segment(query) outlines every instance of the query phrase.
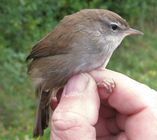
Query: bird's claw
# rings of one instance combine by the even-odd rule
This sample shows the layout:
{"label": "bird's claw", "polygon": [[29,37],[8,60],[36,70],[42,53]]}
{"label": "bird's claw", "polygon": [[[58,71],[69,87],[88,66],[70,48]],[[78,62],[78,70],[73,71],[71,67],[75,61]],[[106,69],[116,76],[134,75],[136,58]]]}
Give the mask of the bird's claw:
{"label": "bird's claw", "polygon": [[116,86],[115,81],[112,79],[105,79],[102,81],[97,83],[97,86],[101,88],[105,88],[106,92],[108,93],[112,93],[114,89]]}

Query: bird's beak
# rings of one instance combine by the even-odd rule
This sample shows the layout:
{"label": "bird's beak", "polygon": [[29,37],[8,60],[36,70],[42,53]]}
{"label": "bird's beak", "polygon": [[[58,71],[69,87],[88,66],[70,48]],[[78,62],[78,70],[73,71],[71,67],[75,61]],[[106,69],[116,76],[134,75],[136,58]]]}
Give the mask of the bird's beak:
{"label": "bird's beak", "polygon": [[127,36],[130,35],[143,35],[144,33],[135,29],[131,28],[130,28],[126,30],[126,34]]}

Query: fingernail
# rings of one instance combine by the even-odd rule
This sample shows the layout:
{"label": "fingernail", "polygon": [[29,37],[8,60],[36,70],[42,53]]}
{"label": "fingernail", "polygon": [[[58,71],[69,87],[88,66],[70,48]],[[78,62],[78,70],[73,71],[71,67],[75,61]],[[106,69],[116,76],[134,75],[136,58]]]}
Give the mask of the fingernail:
{"label": "fingernail", "polygon": [[80,93],[85,90],[89,82],[89,76],[86,74],[81,74],[77,75],[73,77],[70,79],[65,87],[64,92],[63,90],[63,94],[67,96],[68,94],[68,96],[73,94],[74,93]]}

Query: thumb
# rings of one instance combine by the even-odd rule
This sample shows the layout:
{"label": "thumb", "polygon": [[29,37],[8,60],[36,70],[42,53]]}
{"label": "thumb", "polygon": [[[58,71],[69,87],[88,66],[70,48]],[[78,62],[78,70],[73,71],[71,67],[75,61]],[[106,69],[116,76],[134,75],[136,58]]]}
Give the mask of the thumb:
{"label": "thumb", "polygon": [[[90,124],[92,126],[97,122],[99,109],[100,104],[99,97],[97,91],[97,87],[95,82],[93,78],[88,74],[80,74],[75,76],[70,79],[65,87],[59,103],[52,116],[51,121],[53,128],[51,136],[54,137],[58,135],[60,136],[67,137],[70,135],[71,138],[75,138],[76,135],[80,135],[77,137],[83,136],[84,138],[85,134],[83,133],[89,133]],[[71,130],[74,128],[75,132]],[[93,131],[93,126],[92,128],[92,133]],[[76,130],[77,127],[77,132]]]}
{"label": "thumb", "polygon": [[88,74],[81,74],[73,77],[69,80],[64,89],[61,97],[60,102],[54,112],[54,115],[59,112],[62,113],[70,112],[74,112],[82,116],[86,117],[87,120],[91,120],[90,124],[91,123],[92,124],[96,123],[98,115],[99,107],[99,102],[100,104],[99,97],[97,91],[97,87],[95,82],[93,78]]}

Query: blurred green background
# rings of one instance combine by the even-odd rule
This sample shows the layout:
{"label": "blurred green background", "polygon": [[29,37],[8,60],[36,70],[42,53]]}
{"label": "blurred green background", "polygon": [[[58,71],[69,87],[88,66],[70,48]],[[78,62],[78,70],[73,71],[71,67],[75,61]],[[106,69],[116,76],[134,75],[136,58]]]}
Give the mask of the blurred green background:
{"label": "blurred green background", "polygon": [[[129,37],[124,40],[121,46],[114,55],[108,66],[110,69],[121,72],[137,80],[147,84],[152,88],[157,89],[157,0],[139,0],[135,1],[129,0],[32,0],[0,0],[0,72],[0,140],[32,140],[32,132],[37,101],[34,94],[34,90],[28,77],[26,72],[27,66],[25,59],[34,44],[50,31],[64,16],[85,8],[96,8],[109,9],[115,11],[127,20],[131,26],[143,31],[145,35],[141,37]],[[44,137],[37,139],[45,140],[49,139],[49,129],[47,129]]]}

